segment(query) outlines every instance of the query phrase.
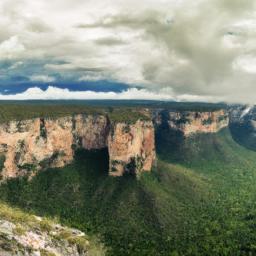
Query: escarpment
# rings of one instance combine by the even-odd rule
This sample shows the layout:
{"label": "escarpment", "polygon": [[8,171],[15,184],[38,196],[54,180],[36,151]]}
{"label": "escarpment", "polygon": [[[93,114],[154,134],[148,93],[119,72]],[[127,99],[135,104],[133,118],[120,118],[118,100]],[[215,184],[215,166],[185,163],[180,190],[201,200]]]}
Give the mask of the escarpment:
{"label": "escarpment", "polygon": [[157,126],[163,126],[167,127],[171,130],[177,131],[182,133],[185,138],[193,134],[198,133],[215,133],[228,126],[229,124],[229,118],[228,114],[225,110],[221,110],[208,112],[186,111],[168,111],[164,110],[159,112],[155,117],[155,122]]}
{"label": "escarpment", "polygon": [[86,116],[80,115],[76,115],[73,119],[73,127],[72,131],[74,138],[74,146],[79,148],[83,148],[89,150],[97,149],[101,149],[107,147],[107,138],[109,131],[110,127],[109,125],[109,121],[107,117],[102,115],[96,116],[96,117],[91,115],[84,117]]}
{"label": "escarpment", "polygon": [[[115,123],[111,123],[106,115],[82,115],[77,115],[53,119],[37,118],[29,120],[19,121],[11,121],[0,125],[0,154],[2,161],[0,173],[3,179],[27,175],[31,175],[42,169],[58,167],[62,167],[70,163],[73,159],[75,150],[81,148],[88,150],[95,150],[108,147],[110,166],[109,174],[115,176],[120,176],[125,172],[133,172],[137,174],[143,171],[150,171],[155,159],[154,136],[154,127],[151,121],[138,121],[134,124]],[[120,166],[112,167],[113,163],[118,161],[124,166],[122,170]],[[118,168],[118,173],[113,172],[113,168]],[[126,148],[121,146],[124,140]]]}
{"label": "escarpment", "polygon": [[109,118],[108,114],[76,114],[64,117],[48,118],[36,118],[28,120],[18,121],[11,121],[0,124],[0,174],[3,179],[27,175],[31,176],[38,171],[48,168],[62,167],[72,162],[77,149],[95,150],[108,148],[109,158],[109,175],[114,176],[121,176],[128,173],[138,176],[143,172],[147,172],[152,169],[156,161],[155,144],[155,126],[157,130],[157,134],[161,133],[164,140],[169,139],[165,130],[179,131],[185,138],[195,133],[216,133],[221,129],[228,126],[229,119],[226,111],[222,110],[206,112],[158,110],[155,111],[153,121],[149,119],[150,112],[146,111],[147,115],[145,119],[136,116],[133,120],[126,121],[126,117],[119,120],[116,118]]}
{"label": "escarpment", "polygon": [[73,117],[62,117],[55,119],[50,119],[38,118],[30,120],[18,121],[12,121],[8,123],[0,125],[0,152],[4,157],[5,159],[1,173],[2,177],[15,177],[34,172],[38,170],[50,167],[62,167],[69,163],[73,160],[74,151],[76,148],[95,149],[106,147],[108,124],[107,118],[104,116],[87,116],[77,115]]}
{"label": "escarpment", "polygon": [[133,174],[138,175],[142,172],[151,170],[154,164],[155,160],[155,148],[154,129],[152,121],[142,121],[138,120],[135,124],[117,123],[112,126],[110,135],[108,139],[110,162],[110,175],[115,176],[121,176],[125,173],[129,173]]}

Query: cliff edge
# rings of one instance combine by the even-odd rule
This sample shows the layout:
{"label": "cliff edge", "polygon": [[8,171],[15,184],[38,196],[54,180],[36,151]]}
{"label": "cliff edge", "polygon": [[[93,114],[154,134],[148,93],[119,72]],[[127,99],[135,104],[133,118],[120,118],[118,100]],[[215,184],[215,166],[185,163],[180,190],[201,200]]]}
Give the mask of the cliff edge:
{"label": "cliff edge", "polygon": [[[131,172],[138,174],[143,171],[150,171],[155,159],[154,134],[154,127],[152,121],[147,121],[139,120],[135,123],[129,124],[124,123],[110,122],[108,116],[104,115],[85,115],[79,114],[74,116],[62,117],[53,119],[49,118],[37,118],[29,120],[15,121],[11,121],[0,125],[0,152],[2,164],[1,176],[5,179],[29,174],[31,176],[39,170],[49,168],[62,167],[70,163],[73,159],[75,150],[81,148],[88,150],[95,150],[104,148],[108,148],[110,167],[109,174],[113,176],[120,176],[127,172]],[[118,162],[122,163],[123,168],[112,165]],[[114,172],[115,167],[118,171]]]}

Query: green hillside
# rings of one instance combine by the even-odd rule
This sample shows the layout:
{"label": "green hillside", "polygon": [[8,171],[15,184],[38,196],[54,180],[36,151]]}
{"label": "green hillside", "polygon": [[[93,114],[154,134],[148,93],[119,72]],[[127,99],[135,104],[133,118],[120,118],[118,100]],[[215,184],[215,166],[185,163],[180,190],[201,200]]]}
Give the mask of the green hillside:
{"label": "green hillside", "polygon": [[256,153],[238,145],[232,138],[228,130],[223,130],[217,134],[197,135],[184,141],[181,135],[178,140],[166,131],[157,134],[158,144],[158,166],[152,173],[143,175],[139,181],[130,176],[115,178],[107,176],[108,162],[108,155],[106,150],[92,152],[82,151],[77,152],[75,161],[65,168],[48,170],[39,174],[29,181],[24,178],[10,181],[0,186],[0,199],[34,214],[58,218],[63,224],[84,230],[86,233],[99,235],[107,247],[109,255],[234,255],[254,255],[256,251]]}
{"label": "green hillside", "polygon": [[246,121],[242,123],[232,123],[230,126],[230,130],[233,137],[237,142],[245,147],[254,151],[256,151],[256,137],[255,128],[250,121]]}

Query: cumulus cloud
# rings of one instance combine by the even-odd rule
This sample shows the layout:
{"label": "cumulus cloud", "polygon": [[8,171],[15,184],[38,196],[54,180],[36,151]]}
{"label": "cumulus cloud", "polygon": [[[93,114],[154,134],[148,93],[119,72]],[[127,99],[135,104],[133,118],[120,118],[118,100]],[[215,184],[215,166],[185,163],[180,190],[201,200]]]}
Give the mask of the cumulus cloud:
{"label": "cumulus cloud", "polygon": [[[147,92],[159,94],[164,91],[171,98],[197,100],[205,99],[210,101],[223,99],[229,102],[242,102],[255,103],[256,55],[256,3],[252,0],[157,0],[127,1],[123,0],[93,1],[52,0],[50,3],[43,0],[32,1],[28,0],[1,0],[0,5],[0,61],[13,60],[13,64],[31,61],[45,62],[36,73],[45,74],[36,78],[42,81],[49,82],[55,77],[77,81],[83,81],[110,80],[143,87]],[[35,66],[26,69],[27,74],[23,74],[33,80]],[[16,65],[14,71],[20,76],[19,70],[23,65]],[[6,75],[14,76],[14,72]]]}
{"label": "cumulus cloud", "polygon": [[106,92],[84,91],[72,91],[68,89],[63,89],[52,86],[49,86],[45,91],[37,87],[33,87],[28,89],[24,92],[16,94],[0,94],[0,100],[40,100],[38,99],[47,100],[66,100],[70,99],[77,100],[93,100],[97,99],[108,100],[127,100],[131,99],[140,100],[144,99],[151,100],[157,100],[193,101],[203,101],[214,102],[218,99],[211,97],[203,97],[196,95],[181,95],[177,97],[172,94],[169,88],[162,89],[158,93],[144,89],[132,88],[125,90],[121,92]]}
{"label": "cumulus cloud", "polygon": [[18,58],[25,50],[25,49],[24,45],[20,42],[18,37],[17,36],[13,36],[8,39],[4,41],[0,44],[0,58],[5,59],[11,59]]}
{"label": "cumulus cloud", "polygon": [[46,89],[48,90],[43,90],[37,87],[32,87],[25,91],[26,92],[10,95],[6,95],[0,94],[0,100],[14,100],[12,99],[21,100],[34,100],[41,99],[45,100],[60,99],[88,100],[97,99],[110,99],[114,100],[123,99],[139,99],[162,100],[173,100],[174,98],[170,95],[162,93],[156,93],[148,91],[145,89],[130,88],[130,89],[123,91],[119,93],[113,92],[106,92],[84,91],[72,91],[68,89],[63,89],[51,86]]}

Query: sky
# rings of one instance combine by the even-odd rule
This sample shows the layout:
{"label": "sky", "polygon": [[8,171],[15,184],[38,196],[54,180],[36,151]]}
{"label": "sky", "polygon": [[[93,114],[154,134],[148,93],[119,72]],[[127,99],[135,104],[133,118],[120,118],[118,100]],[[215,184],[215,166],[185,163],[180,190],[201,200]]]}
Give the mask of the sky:
{"label": "sky", "polygon": [[220,102],[256,104],[256,4],[254,0],[124,0],[35,0],[0,0],[0,99],[139,99]]}

